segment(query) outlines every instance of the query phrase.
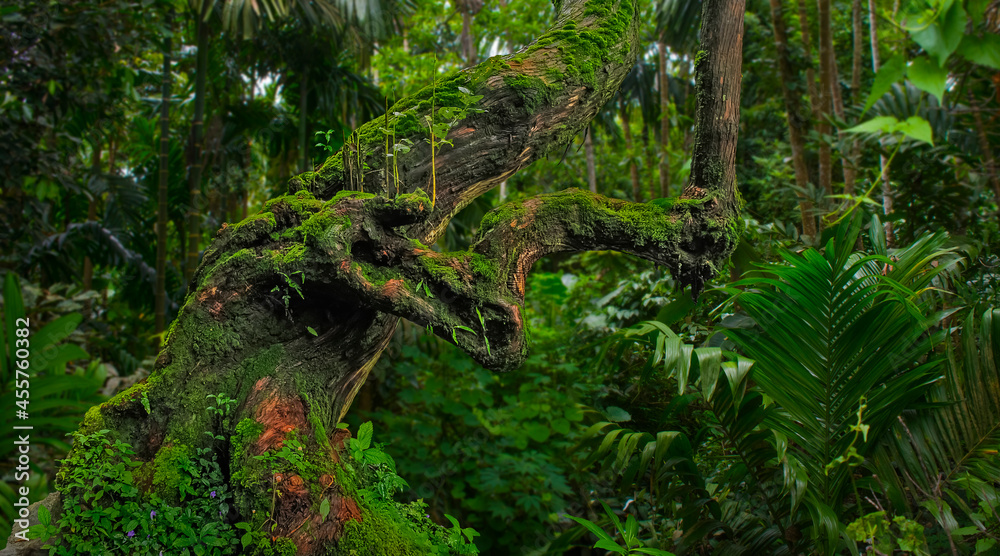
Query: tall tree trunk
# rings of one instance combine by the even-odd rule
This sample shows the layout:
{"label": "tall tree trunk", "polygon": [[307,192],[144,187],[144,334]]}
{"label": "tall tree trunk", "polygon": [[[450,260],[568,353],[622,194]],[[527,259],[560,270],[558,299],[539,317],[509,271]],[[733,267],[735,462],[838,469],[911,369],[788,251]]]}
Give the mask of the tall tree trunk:
{"label": "tall tree trunk", "polygon": [[654,162],[655,151],[658,150],[658,146],[654,145],[651,139],[649,131],[649,126],[644,123],[641,135],[643,151],[645,159],[645,167],[647,170],[650,196],[650,200],[655,199],[660,197],[659,192],[659,185],[656,180],[652,180],[652,172],[656,165]]}
{"label": "tall tree trunk", "polygon": [[[841,145],[845,145],[845,150],[841,154],[841,163],[844,180],[845,193],[849,191],[854,191],[856,178],[856,170],[851,156],[854,142],[848,133],[838,129],[837,136]],[[840,83],[837,64],[835,58],[832,65],[833,77],[831,81],[833,106],[834,112],[840,121],[846,121],[846,117],[843,100],[840,88]]]}
{"label": "tall tree trunk", "polygon": [[985,173],[987,175],[994,190],[996,202],[1000,205],[1000,177],[998,177],[998,170],[985,128],[980,112],[981,108],[976,103],[971,89],[967,89],[967,93],[969,106],[973,114],[977,137],[982,155]]}
{"label": "tall tree trunk", "polygon": [[[877,30],[877,17],[875,5],[875,0],[868,0],[870,41],[872,54],[873,71],[877,74],[881,66]],[[882,184],[883,204],[883,214],[888,217],[892,213],[893,195],[887,159],[884,154],[880,154],[880,168]],[[887,220],[884,225],[886,235],[887,245],[892,246],[894,242],[893,223]]]}
{"label": "tall tree trunk", "polygon": [[307,138],[308,78],[308,71],[302,70],[299,79],[299,92],[300,96],[298,133],[299,137],[300,153],[300,160],[299,171],[304,172],[311,171],[312,168],[309,162],[309,150]]}
{"label": "tall tree trunk", "polygon": [[816,218],[812,202],[805,193],[809,184],[808,171],[805,160],[805,141],[807,122],[806,118],[801,112],[801,97],[792,86],[796,78],[791,63],[788,51],[787,35],[781,0],[770,0],[772,23],[776,45],[778,63],[789,133],[789,140],[792,151],[792,160],[799,200],[799,205],[802,222],[802,234],[815,238],[817,233]]}
{"label": "tall tree trunk", "polygon": [[620,116],[622,120],[626,151],[628,156],[628,164],[632,186],[632,200],[636,202],[641,202],[641,192],[639,175],[637,166],[634,160],[634,145],[630,122],[630,117],[627,103],[622,102],[620,109]]}
{"label": "tall tree trunk", "polygon": [[462,50],[462,55],[467,66],[473,66],[476,62],[476,52],[471,29],[473,16],[469,9],[467,8],[462,10],[462,19],[463,25],[460,39]]}
{"label": "tall tree trunk", "polygon": [[806,0],[797,0],[798,16],[800,27],[800,31],[803,41],[803,48],[808,64],[805,71],[806,75],[807,89],[809,93],[809,99],[810,111],[814,121],[820,120],[820,98],[816,80],[816,76],[813,66],[813,54],[810,29],[806,4]]}
{"label": "tall tree trunk", "polygon": [[189,283],[198,265],[200,248],[201,228],[201,216],[199,208],[200,201],[203,158],[202,150],[206,87],[209,39],[207,22],[205,21],[210,3],[203,0],[196,27],[197,45],[195,88],[195,101],[188,157],[188,169],[189,203],[187,230],[188,234],[186,263],[184,267],[185,281]]}
{"label": "tall tree trunk", "polygon": [[586,128],[585,133],[584,143],[587,172],[587,181],[589,189],[592,193],[597,193],[596,172],[595,165],[595,156],[592,136],[593,130],[593,126],[591,125]]}
{"label": "tall tree trunk", "polygon": [[834,73],[834,59],[832,45],[832,38],[830,0],[818,0],[818,16],[820,43],[820,56],[819,119],[817,123],[817,130],[820,136],[819,151],[819,186],[829,195],[833,195],[832,184],[832,156],[829,117],[832,113],[832,93]]}
{"label": "tall tree trunk", "polygon": [[[161,84],[160,133],[159,170],[157,216],[157,241],[155,299],[155,331],[158,336],[164,332],[166,319],[166,275],[167,212],[169,165],[169,141],[170,137],[169,120],[169,110],[171,95],[171,62],[172,40],[168,35],[164,40],[162,77]],[[169,8],[166,19],[166,29],[173,29],[173,9]],[[162,344],[162,337],[156,343]]]}
{"label": "tall tree trunk", "polygon": [[[379,118],[364,125],[356,137],[372,173],[351,177],[333,155],[320,171],[291,179],[288,194],[271,201],[257,215],[221,231],[207,251],[150,379],[87,413],[82,433],[102,431],[133,446],[142,497],[156,495],[176,507],[185,467],[203,456],[197,449],[211,449],[219,458],[224,478],[234,496],[227,522],[250,521],[252,529],[294,544],[297,555],[319,554],[334,546],[346,552],[374,542],[414,537],[405,521],[391,520],[358,494],[362,475],[349,472],[343,433],[336,428],[402,316],[453,343],[489,369],[514,370],[527,357],[524,300],[526,274],[537,259],[553,252],[613,248],[661,263],[695,295],[726,261],[739,240],[735,164],[740,98],[743,4],[738,0],[706,0],[697,76],[699,100],[691,183],[678,203],[631,203],[573,189],[504,205],[485,216],[472,246],[461,252],[443,253],[430,249],[455,213],[517,171],[577,135],[613,96],[640,53],[638,12],[630,1],[606,10],[588,12],[585,0],[563,0],[552,42],[535,42],[501,64],[491,63],[439,84],[437,90],[466,87],[492,108],[457,121],[448,136],[455,145],[437,155],[437,202],[432,206],[425,192],[430,180],[430,146],[416,142],[400,172],[408,191],[390,199],[378,171],[385,163]],[[409,139],[422,137],[418,122],[428,113],[431,91],[425,90],[397,103],[396,129],[411,129]],[[78,443],[60,472],[59,487],[70,506],[80,499],[79,487],[64,479],[81,467],[86,447]],[[224,420],[206,411],[207,395],[224,394],[235,401]],[[291,437],[302,443],[295,467],[277,454]],[[560,89],[541,91],[534,81],[561,74]],[[586,80],[570,67],[591,66],[599,79]],[[345,190],[351,181],[375,196]],[[400,551],[427,553],[420,547],[399,546]],[[122,517],[146,522],[146,515]],[[121,532],[126,521],[109,527]]]}
{"label": "tall tree trunk", "polygon": [[[98,179],[101,171],[101,148],[100,139],[95,135],[92,156],[91,172],[94,180]],[[89,256],[85,256],[83,265],[82,276],[82,281],[83,291],[88,291],[92,290],[93,264]],[[87,221],[90,222],[96,220],[96,192],[92,191],[88,204]]]}
{"label": "tall tree trunk", "polygon": [[670,193],[670,156],[669,152],[670,140],[670,105],[666,66],[667,59],[666,52],[666,45],[662,40],[657,43],[659,59],[658,83],[660,96],[660,112],[661,116],[660,125],[661,148],[659,169],[660,177],[660,197],[667,197]]}
{"label": "tall tree trunk", "polygon": [[[852,7],[853,52],[852,63],[851,100],[854,106],[858,106],[861,101],[861,93],[860,89],[861,83],[863,38],[862,17],[862,5],[861,0],[853,0]],[[850,141],[849,163],[844,167],[845,179],[845,195],[851,195],[855,194],[858,167],[861,151],[861,143],[855,138]],[[848,170],[850,170],[850,179],[848,179]]]}

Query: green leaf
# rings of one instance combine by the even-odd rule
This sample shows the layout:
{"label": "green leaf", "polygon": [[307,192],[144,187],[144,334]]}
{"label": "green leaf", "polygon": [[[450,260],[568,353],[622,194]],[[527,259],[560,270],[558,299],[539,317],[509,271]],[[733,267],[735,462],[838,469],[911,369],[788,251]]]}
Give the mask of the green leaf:
{"label": "green leaf", "polygon": [[551,429],[547,425],[538,423],[531,423],[525,426],[525,432],[529,437],[538,442],[545,442],[549,437],[551,433]]}
{"label": "green leaf", "polygon": [[938,99],[939,103],[943,103],[943,97],[948,76],[948,69],[937,66],[929,57],[920,57],[913,60],[910,64],[907,74],[908,78],[914,86],[921,90],[933,95]]}
{"label": "green leaf", "polygon": [[362,450],[370,448],[373,435],[373,425],[371,421],[368,422],[364,423],[359,427],[358,438],[359,445]]}
{"label": "green leaf", "polygon": [[888,92],[893,84],[899,81],[905,76],[906,66],[905,58],[901,55],[895,55],[882,65],[879,70],[874,79],[871,91],[865,104],[862,114],[868,111],[875,102]]}
{"label": "green leaf", "polygon": [[609,542],[614,545],[618,546],[610,535],[594,523],[586,519],[568,515],[566,517],[575,521],[586,528],[589,531],[599,538],[599,542],[602,540]]}
{"label": "green leaf", "polygon": [[252,536],[251,532],[247,532],[241,536],[241,542],[242,548],[247,548],[252,542]]}
{"label": "green leaf", "polygon": [[37,516],[39,521],[42,525],[47,526],[51,524],[51,514],[49,510],[43,505],[39,505],[37,511]]}
{"label": "green leaf", "polygon": [[957,50],[958,54],[971,61],[977,64],[1000,70],[1000,35],[987,33],[980,37],[969,35],[965,36]]}
{"label": "green leaf", "polygon": [[895,127],[895,131],[903,133],[904,135],[913,139],[927,143],[933,146],[934,144],[933,140],[932,129],[929,122],[923,118],[918,116],[910,116],[906,121],[898,123]]}
{"label": "green leaf", "polygon": [[966,14],[961,2],[954,2],[946,6],[944,13],[939,13],[937,19],[925,16],[917,25],[906,28],[911,36],[927,53],[935,58],[938,66],[943,67],[948,58],[956,49],[962,40],[967,19]]}
{"label": "green leaf", "polygon": [[614,552],[620,554],[627,554],[627,550],[616,543],[612,540],[601,539],[595,543],[594,548],[602,549]]}
{"label": "green leaf", "polygon": [[307,331],[314,336],[318,336],[318,334],[316,331],[316,330],[309,326],[307,326]]}
{"label": "green leaf", "polygon": [[320,506],[319,510],[322,520],[321,522],[325,522],[328,515],[330,511],[330,503],[328,498],[324,498]]}
{"label": "green leaf", "polygon": [[899,121],[893,116],[880,116],[844,130],[850,133],[874,133],[879,132],[890,133],[893,128]]}
{"label": "green leaf", "polygon": [[616,406],[607,406],[604,411],[609,420],[616,422],[626,422],[631,420],[631,415],[625,410]]}

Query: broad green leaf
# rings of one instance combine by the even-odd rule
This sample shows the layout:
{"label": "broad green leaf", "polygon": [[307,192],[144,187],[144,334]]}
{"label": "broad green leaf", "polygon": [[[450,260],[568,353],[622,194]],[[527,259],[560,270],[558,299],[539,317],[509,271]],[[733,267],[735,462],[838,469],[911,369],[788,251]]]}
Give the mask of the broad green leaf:
{"label": "broad green leaf", "polygon": [[913,139],[927,143],[933,146],[934,144],[933,140],[932,129],[928,121],[921,117],[917,116],[910,116],[906,121],[898,123],[894,129]]}
{"label": "broad green leaf", "polygon": [[706,400],[711,400],[716,387],[721,369],[722,351],[718,348],[698,348],[693,351],[697,357],[702,392]]}
{"label": "broad green leaf", "polygon": [[547,425],[539,423],[531,423],[525,426],[525,432],[529,437],[538,442],[545,442],[549,437],[551,433],[551,429]]}
{"label": "broad green leaf", "polygon": [[908,78],[917,88],[937,97],[939,103],[943,103],[943,97],[946,86],[948,74],[948,70],[937,65],[929,57],[920,57],[913,60],[910,64],[907,74]]}
{"label": "broad green leaf", "polygon": [[325,522],[328,515],[330,511],[330,506],[329,499],[324,498],[321,504],[320,509],[320,514],[323,522]]}
{"label": "broad green leaf", "polygon": [[900,55],[895,55],[883,64],[880,68],[874,79],[871,91],[865,104],[862,114],[868,111],[874,103],[889,91],[893,83],[900,81],[904,77],[906,70],[906,62],[904,57]]}
{"label": "broad green leaf", "polygon": [[927,53],[935,58],[938,66],[943,67],[948,58],[955,50],[963,39],[967,17],[961,2],[954,2],[944,8],[943,13],[937,14],[936,18],[926,18],[920,21],[916,25],[908,27],[911,36]]}
{"label": "broad green leaf", "polygon": [[899,122],[894,116],[880,116],[844,130],[850,133],[874,133],[878,132],[891,133],[892,128]]}
{"label": "broad green leaf", "polygon": [[963,57],[977,64],[1000,70],[1000,35],[988,33],[981,37],[968,35],[964,37],[957,51]]}
{"label": "broad green leaf", "polygon": [[986,8],[988,7],[992,0],[967,0],[968,14],[972,20],[973,25],[977,26],[983,22]]}
{"label": "broad green leaf", "polygon": [[632,417],[628,412],[621,408],[616,406],[607,406],[604,411],[609,420],[616,422],[625,422],[630,421]]}
{"label": "broad green leaf", "polygon": [[362,424],[359,428],[358,437],[358,441],[361,449],[368,449],[371,445],[373,434],[373,425],[371,421]]}

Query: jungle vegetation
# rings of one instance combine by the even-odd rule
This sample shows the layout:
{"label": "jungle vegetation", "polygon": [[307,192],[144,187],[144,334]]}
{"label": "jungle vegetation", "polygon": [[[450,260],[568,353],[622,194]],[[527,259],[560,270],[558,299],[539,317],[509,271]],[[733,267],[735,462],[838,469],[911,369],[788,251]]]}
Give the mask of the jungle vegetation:
{"label": "jungle vegetation", "polygon": [[[0,409],[11,424],[0,431],[0,532],[6,537],[18,516],[18,488],[29,487],[37,554],[992,554],[1000,552],[1000,313],[997,308],[1000,229],[1000,3],[996,0],[703,0],[454,0],[82,0],[64,3],[13,0],[0,7],[0,307]],[[31,414],[30,479],[18,476],[17,409]]]}

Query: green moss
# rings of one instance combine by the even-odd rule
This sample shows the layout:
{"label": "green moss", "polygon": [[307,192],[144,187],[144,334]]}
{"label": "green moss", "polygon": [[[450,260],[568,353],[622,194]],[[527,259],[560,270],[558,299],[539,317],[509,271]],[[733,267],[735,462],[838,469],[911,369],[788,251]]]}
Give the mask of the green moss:
{"label": "green moss", "polygon": [[363,556],[423,556],[432,552],[428,543],[419,543],[415,535],[410,531],[400,528],[400,523],[388,519],[382,514],[377,514],[367,508],[361,507],[362,517],[360,521],[350,520],[345,523],[344,535],[340,540],[338,547],[340,554]]}
{"label": "green moss", "polygon": [[304,242],[308,242],[310,237],[315,238],[319,237],[334,223],[335,219],[328,211],[321,211],[308,218],[297,228],[301,233]]}
{"label": "green moss", "polygon": [[190,461],[194,454],[194,450],[189,446],[182,444],[166,444],[159,449],[153,462],[153,478],[152,483],[153,491],[169,503],[176,504],[180,502],[180,494],[179,487],[182,477],[182,468]]}
{"label": "green moss", "polygon": [[316,199],[312,192],[306,189],[300,189],[291,194],[286,195],[267,201],[264,205],[262,212],[276,212],[285,210],[294,212],[304,216],[321,210],[324,204],[322,200]]}
{"label": "green moss", "polygon": [[293,244],[281,249],[276,250],[271,252],[272,257],[275,262],[280,265],[288,265],[293,264],[301,259],[306,253],[306,247],[301,243],[293,243]]}
{"label": "green moss", "polygon": [[297,547],[291,539],[286,537],[278,537],[274,542],[273,548],[275,556],[294,556],[297,552]]}
{"label": "green moss", "polygon": [[476,253],[471,253],[469,262],[470,267],[476,275],[477,281],[484,280],[491,283],[495,283],[499,275],[499,264],[494,260]]}
{"label": "green moss", "polygon": [[92,406],[86,413],[81,426],[80,432],[83,434],[91,434],[105,428],[105,422],[100,406]]}
{"label": "green moss", "polygon": [[111,399],[101,404],[101,408],[124,408],[141,397],[144,392],[148,392],[150,387],[149,382],[140,382],[116,395]]}
{"label": "green moss", "polygon": [[235,428],[234,433],[231,439],[232,453],[238,459],[244,455],[247,447],[256,442],[263,431],[263,425],[250,418],[244,418],[239,422]]}

